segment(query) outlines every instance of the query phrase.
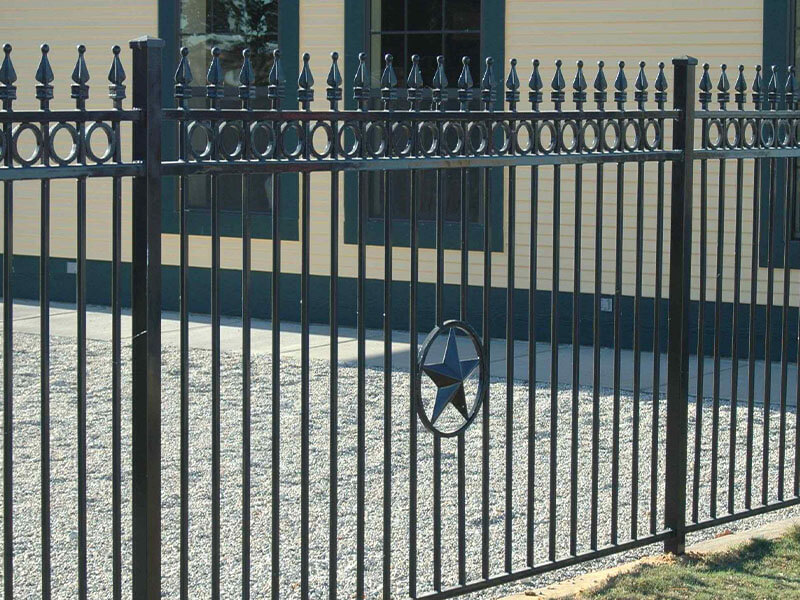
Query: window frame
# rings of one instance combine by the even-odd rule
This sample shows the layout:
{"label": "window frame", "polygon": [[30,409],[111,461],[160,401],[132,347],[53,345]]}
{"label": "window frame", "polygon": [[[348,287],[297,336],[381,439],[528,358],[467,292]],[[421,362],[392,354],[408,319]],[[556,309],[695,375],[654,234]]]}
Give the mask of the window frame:
{"label": "window frame", "polygon": [[[297,80],[299,73],[299,0],[280,0],[278,42],[284,57],[297,57],[298,61],[285,59],[282,63],[286,79],[285,96],[281,106],[287,110],[297,109]],[[179,53],[180,27],[180,0],[158,0],[158,34],[165,42],[163,57],[162,100],[164,107],[174,107],[174,73]],[[299,241],[299,177],[293,173],[279,174],[281,181],[280,207],[281,211],[280,227],[281,239]],[[168,177],[162,188],[162,233],[179,234],[178,177]],[[211,235],[210,208],[193,207],[187,210],[188,235]],[[220,209],[220,235],[227,237],[241,237],[241,210]],[[272,239],[272,221],[271,212],[251,212],[251,238],[256,239]],[[177,157],[177,132],[174,127],[165,127],[162,136],[164,157],[170,159]],[[195,79],[193,88],[196,96],[204,92],[205,73],[193,73]],[[261,86],[256,89],[257,98],[266,96],[266,87]],[[226,97],[236,97],[236,87],[226,88]]]}

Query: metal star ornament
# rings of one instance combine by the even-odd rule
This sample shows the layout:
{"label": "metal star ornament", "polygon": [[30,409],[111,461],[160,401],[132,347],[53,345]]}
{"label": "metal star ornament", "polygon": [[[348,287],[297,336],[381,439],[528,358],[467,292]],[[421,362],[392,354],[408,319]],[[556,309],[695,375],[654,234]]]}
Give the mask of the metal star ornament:
{"label": "metal star ornament", "polygon": [[457,340],[455,329],[450,329],[444,353],[441,363],[423,365],[422,369],[431,379],[438,388],[430,424],[434,424],[447,406],[451,403],[466,420],[470,419],[466,401],[464,387],[464,382],[474,371],[479,366],[479,358],[465,360],[461,360],[458,353]]}

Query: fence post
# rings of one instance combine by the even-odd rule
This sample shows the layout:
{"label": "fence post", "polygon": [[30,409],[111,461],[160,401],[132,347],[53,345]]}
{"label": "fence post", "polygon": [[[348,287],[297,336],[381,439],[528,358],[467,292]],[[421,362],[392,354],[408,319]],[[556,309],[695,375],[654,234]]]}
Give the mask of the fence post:
{"label": "fence post", "polygon": [[675,121],[673,133],[673,148],[683,151],[682,159],[672,162],[669,304],[668,319],[669,323],[665,495],[665,526],[674,533],[665,540],[665,551],[681,555],[685,549],[688,405],[689,315],[691,280],[691,252],[694,125],[694,110],[695,96],[694,87],[696,59],[687,56],[673,59],[675,88],[674,108],[681,111]]}
{"label": "fence post", "polygon": [[129,42],[133,52],[132,100],[134,108],[142,110],[143,118],[133,124],[132,160],[143,162],[144,174],[133,179],[132,198],[132,494],[132,596],[134,600],[156,600],[160,598],[161,521],[160,498],[161,357],[160,352],[161,272],[161,103],[162,57],[163,39],[143,37]]}

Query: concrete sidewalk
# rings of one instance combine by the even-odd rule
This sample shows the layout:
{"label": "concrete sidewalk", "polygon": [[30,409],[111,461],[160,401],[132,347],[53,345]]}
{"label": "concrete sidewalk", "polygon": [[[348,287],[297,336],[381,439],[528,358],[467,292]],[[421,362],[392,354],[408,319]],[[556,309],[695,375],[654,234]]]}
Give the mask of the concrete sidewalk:
{"label": "concrete sidewalk", "polygon": [[[72,305],[52,303],[50,313],[50,331],[53,336],[75,337],[77,326],[76,311]],[[14,332],[36,334],[40,331],[38,303],[19,301],[14,304]],[[111,341],[111,312],[107,307],[91,306],[87,312],[87,338]],[[211,328],[209,316],[192,314],[190,318],[189,337],[191,347],[211,349]],[[271,353],[271,321],[254,319],[252,323],[251,350],[254,357]],[[281,324],[281,355],[299,361],[301,344],[299,323],[285,322]],[[223,317],[220,335],[222,352],[239,352],[241,348],[240,318]],[[327,325],[311,324],[310,329],[310,355],[312,359],[328,359],[331,351]],[[344,365],[354,365],[357,360],[357,331],[353,328],[339,327],[339,362]],[[383,368],[383,333],[378,330],[368,330],[366,344],[367,366],[377,368]],[[393,362],[395,370],[409,369],[409,332],[396,331],[393,335]],[[491,376],[502,378],[506,376],[506,343],[504,339],[492,339],[490,348]],[[546,342],[536,345],[536,379],[540,384],[550,382],[551,348]],[[179,318],[177,313],[165,311],[162,315],[162,344],[170,346],[179,346]],[[571,384],[573,352],[572,345],[561,344],[558,351],[559,384]],[[528,345],[526,340],[514,343],[514,379],[528,380]],[[593,348],[584,345],[579,352],[580,385],[593,386]],[[653,386],[654,356],[653,352],[641,352],[640,384],[642,392],[651,394]],[[622,349],[620,386],[623,391],[632,391],[634,382],[634,352]],[[602,348],[600,354],[601,366],[600,385],[605,388],[613,388],[614,351],[610,348]],[[720,364],[720,399],[731,399],[733,359],[721,359]],[[748,360],[739,360],[737,395],[740,402],[746,401],[748,386]],[[796,407],[797,395],[797,367],[792,360],[788,367],[787,404]],[[780,400],[780,361],[770,364],[772,384],[771,405],[776,408]],[[705,399],[712,396],[714,370],[713,357],[706,356],[703,365]],[[756,401],[760,403],[764,393],[765,361],[758,360],[754,379]],[[689,366],[690,372],[689,391],[692,396],[696,394],[697,378],[697,359],[692,355]],[[667,358],[663,353],[660,357],[660,387],[662,394],[666,392]],[[131,318],[129,309],[122,314],[123,340],[131,340]],[[420,333],[420,344],[425,337]]]}

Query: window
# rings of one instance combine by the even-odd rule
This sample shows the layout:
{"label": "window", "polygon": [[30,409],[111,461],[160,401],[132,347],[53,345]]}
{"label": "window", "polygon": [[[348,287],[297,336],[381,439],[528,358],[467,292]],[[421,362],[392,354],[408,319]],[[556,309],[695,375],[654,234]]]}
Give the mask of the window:
{"label": "window", "polygon": [[[404,83],[408,74],[411,55],[418,54],[425,84],[429,85],[437,66],[436,57],[442,54],[445,58],[445,67],[450,86],[454,89],[462,68],[462,56],[470,57],[474,82],[480,82],[481,61],[481,0],[372,0],[370,7],[370,21],[369,36],[372,89],[378,91],[384,63],[383,57],[388,53],[393,55],[393,64],[399,81]],[[392,191],[392,220],[408,220],[410,216],[411,180],[409,171],[390,172],[388,178]],[[460,170],[444,170],[444,217],[447,222],[461,220],[460,201]],[[436,191],[435,172],[421,171],[419,175],[419,220],[434,221],[436,216]],[[480,223],[482,212],[481,207],[482,171],[470,168],[467,173],[467,201],[469,222]],[[370,173],[369,178],[368,216],[374,219],[384,219],[384,207],[380,192],[380,173]],[[456,94],[451,92],[449,109],[457,107]],[[480,106],[476,98],[475,109]]]}

